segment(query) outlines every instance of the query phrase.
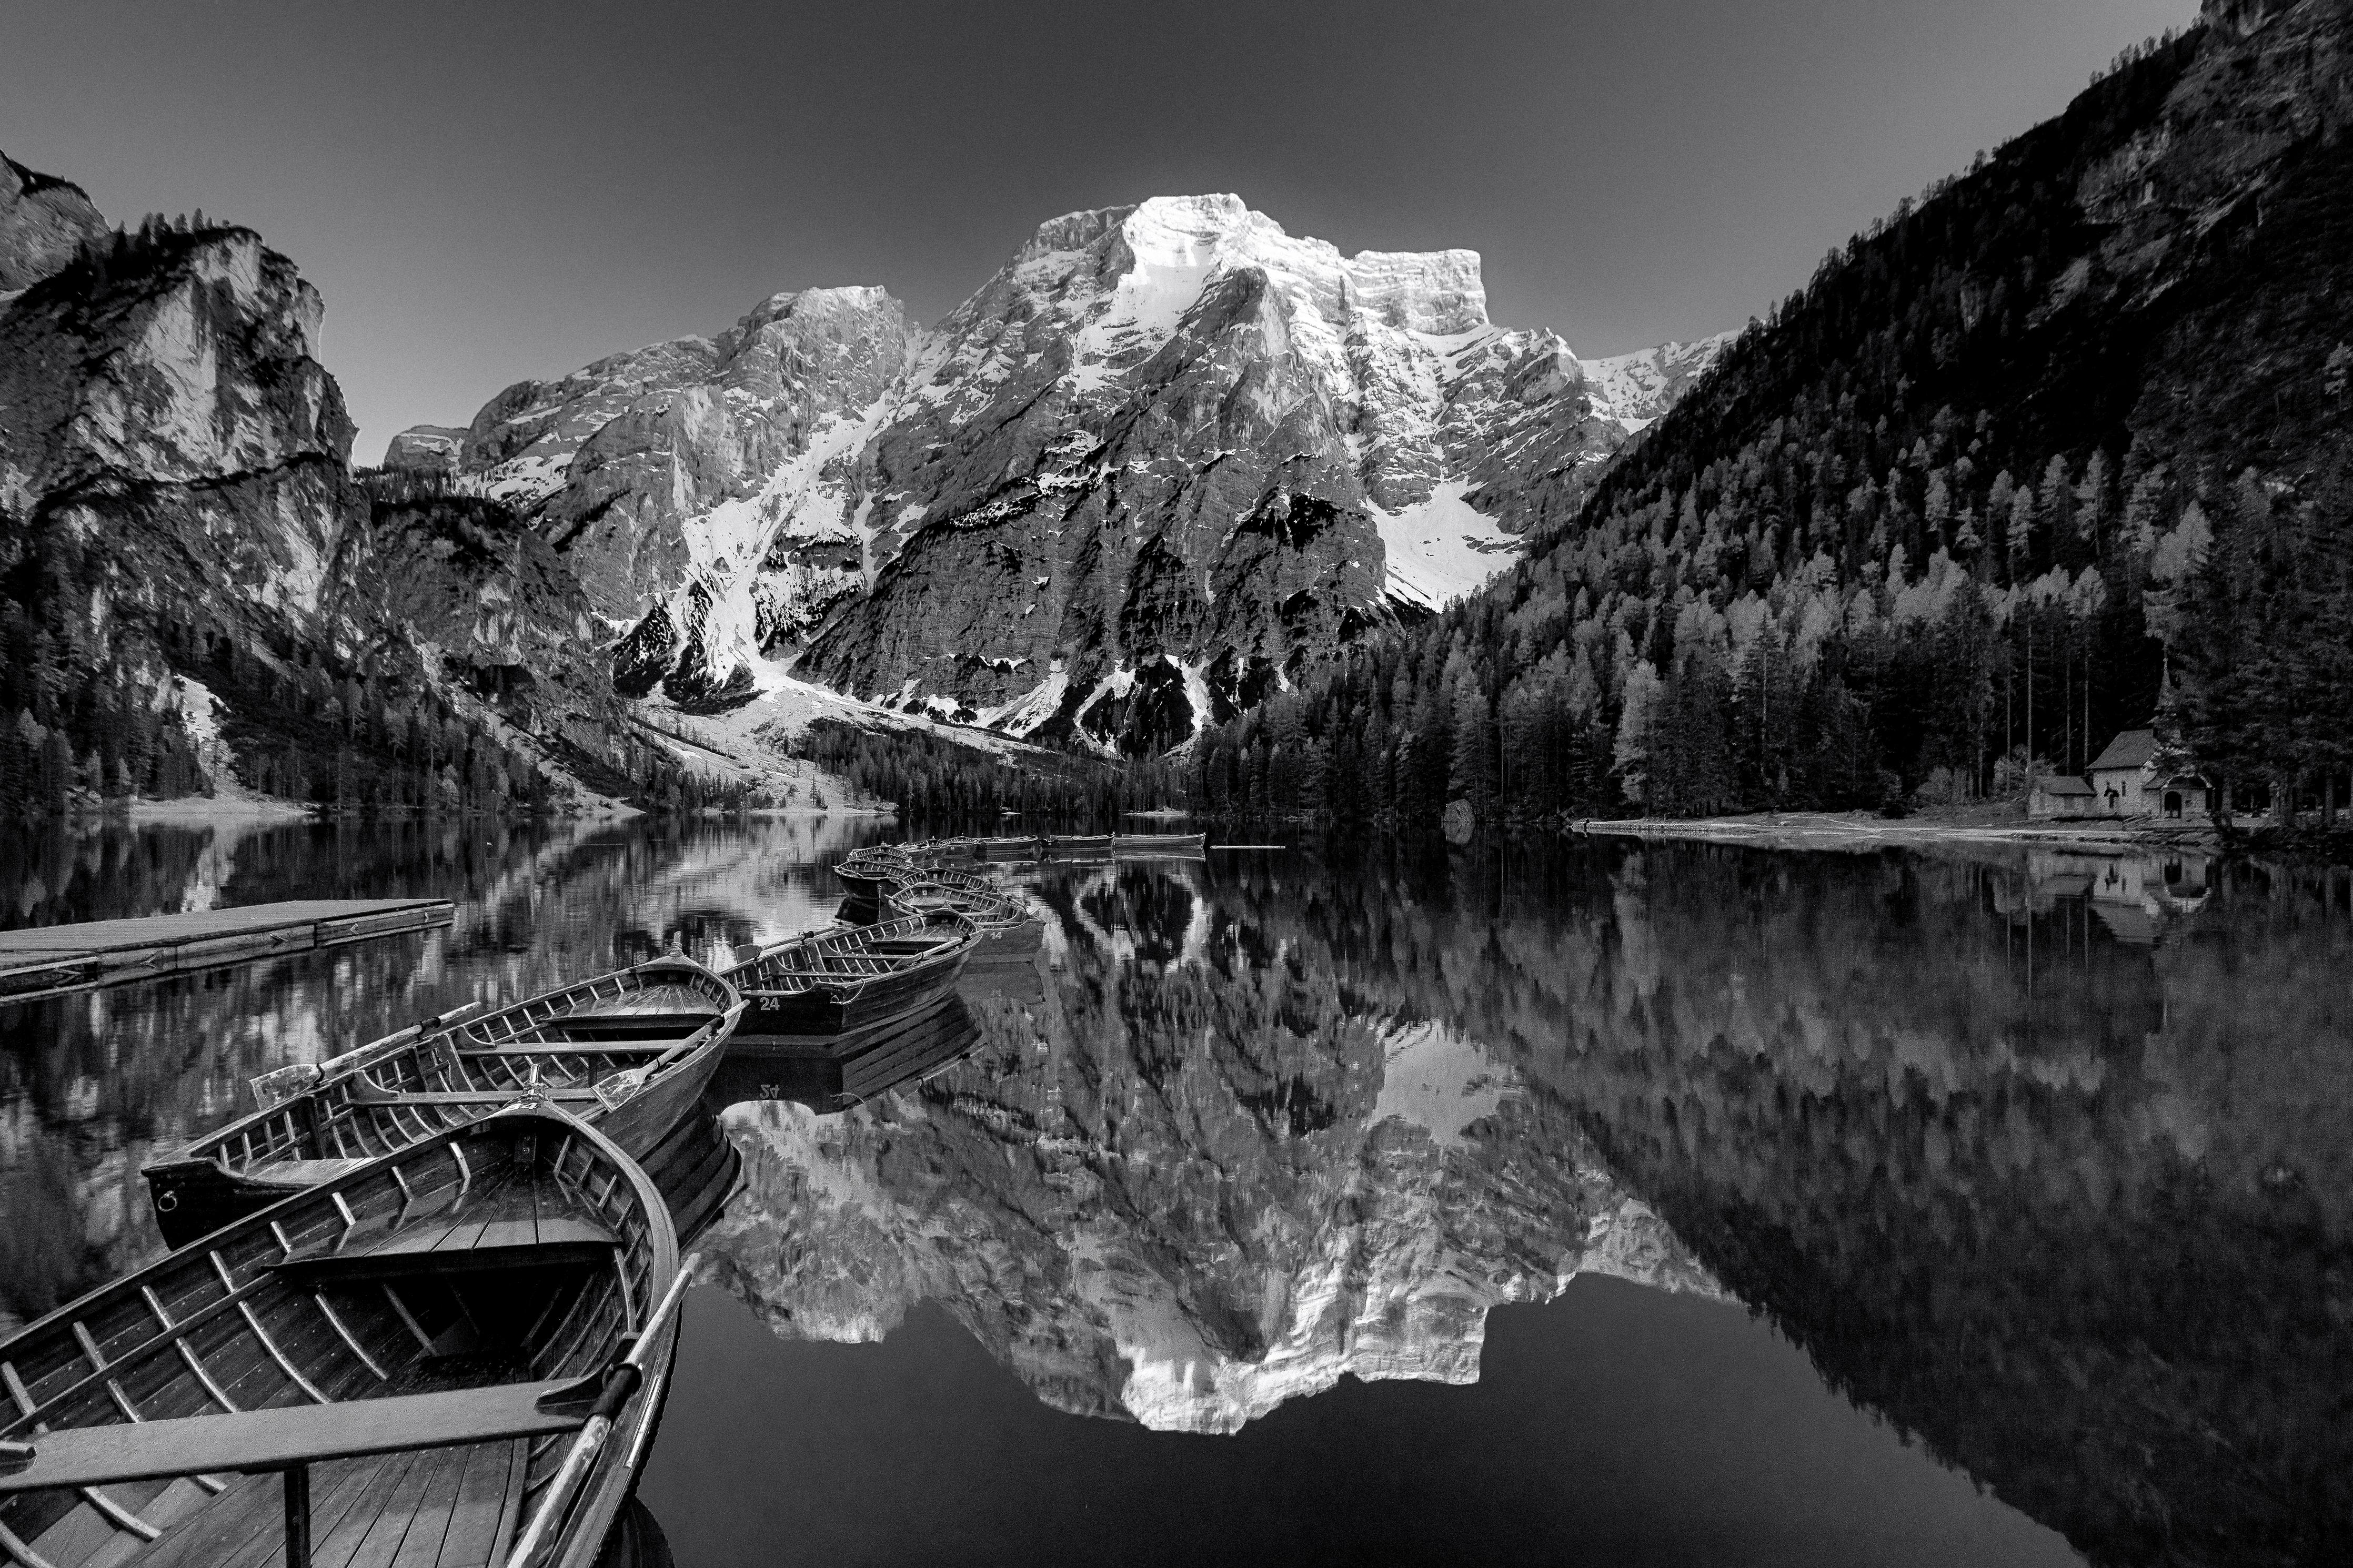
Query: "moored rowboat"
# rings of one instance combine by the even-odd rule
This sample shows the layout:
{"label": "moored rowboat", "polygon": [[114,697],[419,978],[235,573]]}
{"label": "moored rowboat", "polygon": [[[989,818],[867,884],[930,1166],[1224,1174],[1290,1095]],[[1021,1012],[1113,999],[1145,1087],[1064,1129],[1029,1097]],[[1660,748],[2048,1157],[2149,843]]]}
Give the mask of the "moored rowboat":
{"label": "moored rowboat", "polygon": [[1206,833],[1188,834],[1116,834],[1113,836],[1112,853],[1118,858],[1189,857],[1203,855],[1206,848]]}
{"label": "moored rowboat", "polygon": [[556,1107],[529,1101],[428,1136],[285,1200],[54,1312],[0,1343],[0,1375],[15,1410],[0,1432],[0,1551],[19,1563],[142,1568],[281,1564],[293,1568],[397,1562],[424,1568],[589,1568],[641,1465],[666,1390],[685,1277],[670,1220],[653,1184],[607,1137]]}
{"label": "moored rowboat", "polygon": [[725,981],[690,959],[669,955],[491,1012],[386,1041],[337,1059],[312,1082],[144,1167],[157,1221],[167,1243],[182,1247],[216,1227],[447,1127],[482,1117],[533,1089],[598,1125],[631,1157],[642,1157],[696,1104],[744,1008],[742,999]]}
{"label": "moored rowboat", "polygon": [[1069,858],[1191,857],[1205,853],[1206,834],[1116,834],[1101,836],[1041,836],[1030,837],[997,837],[965,841],[973,858],[981,860],[1047,860]]}
{"label": "moored rowboat", "polygon": [[970,863],[975,858],[970,840],[952,839],[871,845],[859,848],[833,866],[832,873],[854,897],[876,900],[892,883],[923,869]]}
{"label": "moored rowboat", "polygon": [[995,938],[1028,923],[1032,918],[1029,910],[998,884],[982,876],[944,868],[929,868],[912,872],[908,879],[891,883],[881,900],[883,907],[897,915],[956,915],[970,921],[987,937]]}
{"label": "moored rowboat", "polygon": [[944,917],[907,916],[871,924],[802,936],[765,949],[739,948],[739,963],[723,974],[744,995],[747,1009],[733,1037],[738,1044],[757,1044],[783,1037],[836,1034],[864,1027],[927,1003],[953,985],[981,937],[972,922],[954,915]]}

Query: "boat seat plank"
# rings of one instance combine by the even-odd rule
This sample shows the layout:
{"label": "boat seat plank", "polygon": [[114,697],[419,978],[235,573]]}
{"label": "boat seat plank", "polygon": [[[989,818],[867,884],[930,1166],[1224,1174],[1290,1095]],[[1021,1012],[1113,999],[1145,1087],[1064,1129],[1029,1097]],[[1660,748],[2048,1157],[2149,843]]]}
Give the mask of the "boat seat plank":
{"label": "boat seat plank", "polygon": [[540,1239],[535,1215],[523,1215],[490,1220],[470,1235],[463,1227],[451,1227],[431,1250],[440,1251],[462,1248],[488,1250],[536,1246]]}
{"label": "boat seat plank", "polygon": [[240,1173],[250,1179],[280,1182],[292,1185],[306,1187],[336,1179],[369,1163],[362,1157],[274,1161],[256,1166]]}
{"label": "boat seat plank", "polygon": [[[519,1099],[530,1090],[522,1085],[508,1091],[392,1091],[354,1084],[350,1090],[353,1103],[372,1106],[436,1106],[499,1105]],[[592,1089],[568,1089],[542,1085],[540,1091],[547,1100],[568,1102],[592,1100],[597,1097]]]}
{"label": "boat seat plank", "polygon": [[329,1281],[478,1271],[528,1264],[604,1263],[621,1242],[582,1195],[552,1184],[491,1180],[433,1214],[413,1214],[398,1230],[382,1233],[355,1246],[295,1257],[269,1267],[313,1286]]}
{"label": "boat seat plank", "polygon": [[[569,1265],[608,1266],[619,1243],[607,1234],[596,1234],[583,1223],[580,1234],[533,1244],[480,1246],[479,1229],[471,1226],[473,1237],[443,1247],[423,1246],[394,1251],[331,1255],[294,1260],[275,1267],[306,1287],[375,1279],[398,1280],[522,1268]],[[437,1230],[427,1240],[439,1241],[445,1233]]]}
{"label": "boat seat plank", "polygon": [[541,1397],[575,1385],[562,1379],[427,1394],[64,1429],[43,1434],[34,1441],[35,1456],[24,1469],[0,1476],[0,1493],[91,1485],[179,1475],[199,1456],[206,1471],[281,1469],[293,1464],[448,1445],[573,1431],[583,1424],[580,1413],[550,1413],[537,1407]]}
{"label": "boat seat plank", "polygon": [[452,1232],[477,1237],[484,1225],[499,1219],[535,1215],[534,1182],[515,1180],[505,1172],[480,1181],[449,1205],[430,1216],[414,1215],[397,1230],[382,1233],[361,1246],[339,1250],[346,1256],[371,1254],[381,1256],[439,1249]]}
{"label": "boat seat plank", "polygon": [[630,1011],[623,1007],[568,1013],[526,1029],[522,1034],[557,1040],[576,1034],[614,1033],[621,1030],[691,1032],[723,1016],[716,1007],[681,1012],[673,1009]]}

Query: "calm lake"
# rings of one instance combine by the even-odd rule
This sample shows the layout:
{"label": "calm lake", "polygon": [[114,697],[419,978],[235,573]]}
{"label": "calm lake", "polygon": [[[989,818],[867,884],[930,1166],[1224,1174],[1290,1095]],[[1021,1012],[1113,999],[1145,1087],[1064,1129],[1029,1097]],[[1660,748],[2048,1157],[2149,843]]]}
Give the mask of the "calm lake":
{"label": "calm lake", "polygon": [[[1585,1563],[1620,1564],[2294,1563],[2347,1561],[2353,1538],[2353,881],[2277,867],[1988,849],[1858,855],[1581,840],[1453,849],[1369,843],[1041,870],[1018,879],[1042,925],[976,966],[898,1082],[789,1083],[770,1064],[730,1062],[709,1109],[744,1157],[741,1191],[708,1233],[665,1426],[641,1491],[681,1563]],[[465,1000],[508,998],[681,946],[701,957],[830,922],[841,896],[824,867],[890,828],[855,818],[660,822],[179,827],[0,835],[0,928],[312,897],[442,896],[459,903],[449,929],[0,1010],[0,1309],[12,1327],[157,1252],[141,1163],[243,1110],[253,1074],[331,1054]]]}

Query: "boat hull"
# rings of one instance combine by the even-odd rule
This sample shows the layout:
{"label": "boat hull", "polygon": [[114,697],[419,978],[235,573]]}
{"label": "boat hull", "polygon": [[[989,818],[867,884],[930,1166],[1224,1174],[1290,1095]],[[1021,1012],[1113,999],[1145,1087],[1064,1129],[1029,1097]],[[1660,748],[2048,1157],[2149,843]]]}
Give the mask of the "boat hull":
{"label": "boat hull", "polygon": [[152,1210],[166,1245],[175,1250],[211,1232],[244,1218],[310,1186],[308,1182],[263,1180],[226,1171],[210,1161],[190,1159],[152,1163],[143,1173],[149,1184]]}
{"label": "boat hull", "polygon": [[[327,1173],[269,1175],[269,1166],[251,1174],[227,1171],[210,1160],[190,1158],[156,1163],[145,1168],[153,1212],[167,1246],[175,1249],[316,1184]],[[581,1109],[582,1119],[599,1129],[632,1158],[642,1162],[695,1109],[725,1055],[730,1037],[723,1031],[653,1078],[648,1086],[610,1111],[592,1101]],[[500,1107],[486,1103],[479,1113],[486,1116]]]}
{"label": "boat hull", "polygon": [[885,868],[861,869],[838,864],[832,870],[832,874],[852,897],[872,901],[878,900],[894,877],[906,875],[904,871],[893,872]]}
{"label": "boat hull", "polygon": [[971,841],[972,858],[984,861],[1041,860],[1070,858],[1190,857],[1205,853],[1207,835],[1118,835],[1102,836],[1047,836],[1036,837],[1001,837]]}
{"label": "boat hull", "polygon": [[754,1047],[815,1036],[835,1036],[867,1029],[932,1003],[955,987],[970,955],[970,947],[945,961],[902,973],[881,975],[846,986],[820,984],[798,993],[747,992],[746,1009],[733,1037],[734,1046]]}
{"label": "boat hull", "polygon": [[[630,1501],[657,1436],[670,1390],[683,1315],[676,1312],[659,1332],[668,1341],[650,1351],[644,1363],[645,1392],[625,1422],[617,1422],[554,1552],[541,1560],[542,1568],[597,1568],[615,1525]],[[667,1542],[656,1535],[662,1551],[658,1562],[668,1560]]]}

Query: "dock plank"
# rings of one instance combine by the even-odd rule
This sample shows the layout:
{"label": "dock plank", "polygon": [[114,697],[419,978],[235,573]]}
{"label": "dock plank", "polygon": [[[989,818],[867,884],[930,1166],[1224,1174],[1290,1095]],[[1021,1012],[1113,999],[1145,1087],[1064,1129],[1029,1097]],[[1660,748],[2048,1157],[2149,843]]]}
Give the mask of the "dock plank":
{"label": "dock plank", "polygon": [[311,900],[0,931],[0,1000],[23,1000],[142,980],[448,924],[454,919],[454,905],[439,900]]}

